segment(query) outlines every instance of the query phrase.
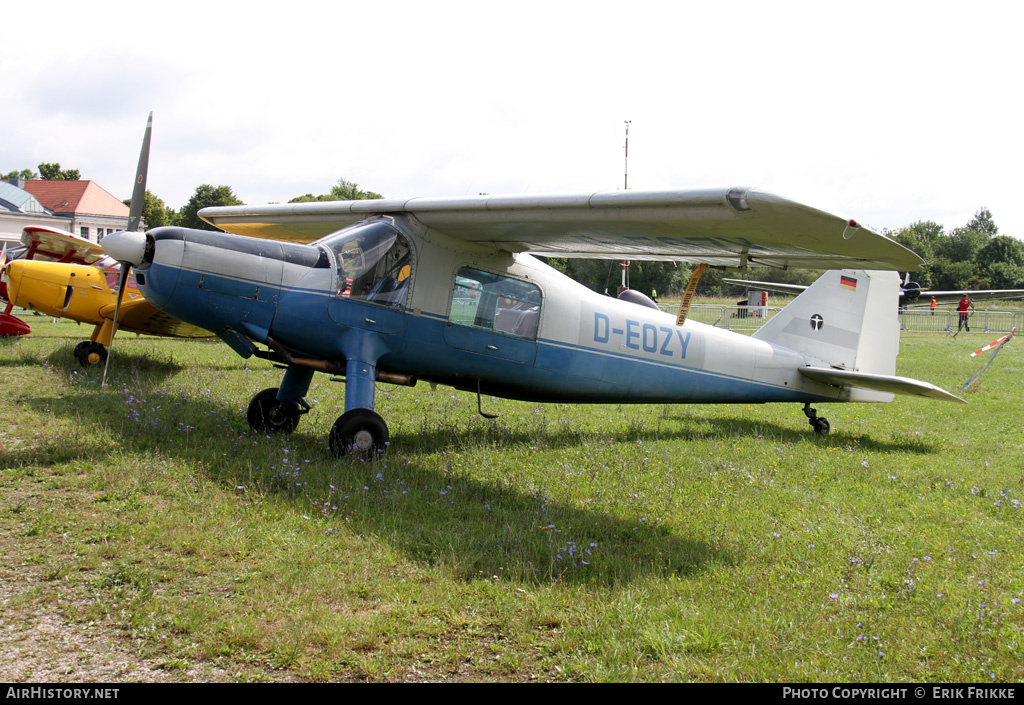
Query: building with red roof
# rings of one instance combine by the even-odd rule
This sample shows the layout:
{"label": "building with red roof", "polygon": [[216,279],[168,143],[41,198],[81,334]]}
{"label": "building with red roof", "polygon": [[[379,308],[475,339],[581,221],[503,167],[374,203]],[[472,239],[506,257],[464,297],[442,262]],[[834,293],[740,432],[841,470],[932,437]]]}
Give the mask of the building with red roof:
{"label": "building with red roof", "polygon": [[16,185],[34,196],[42,206],[55,215],[69,220],[66,230],[95,242],[100,241],[104,235],[127,228],[130,208],[93,181],[43,180],[26,180]]}
{"label": "building with red roof", "polygon": [[69,222],[66,218],[57,216],[43,206],[33,195],[16,185],[25,181],[12,179],[12,183],[0,180],[0,247],[6,246],[8,249],[19,246],[24,228],[31,225],[41,225],[66,230]]}

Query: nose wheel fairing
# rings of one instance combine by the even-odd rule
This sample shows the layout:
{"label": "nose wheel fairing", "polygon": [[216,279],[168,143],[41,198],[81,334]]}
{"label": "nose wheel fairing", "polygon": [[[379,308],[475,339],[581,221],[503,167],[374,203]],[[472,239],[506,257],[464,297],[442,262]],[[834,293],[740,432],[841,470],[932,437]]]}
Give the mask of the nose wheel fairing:
{"label": "nose wheel fairing", "polygon": [[30,326],[19,318],[9,313],[0,312],[0,336],[12,336],[29,334],[31,330]]}

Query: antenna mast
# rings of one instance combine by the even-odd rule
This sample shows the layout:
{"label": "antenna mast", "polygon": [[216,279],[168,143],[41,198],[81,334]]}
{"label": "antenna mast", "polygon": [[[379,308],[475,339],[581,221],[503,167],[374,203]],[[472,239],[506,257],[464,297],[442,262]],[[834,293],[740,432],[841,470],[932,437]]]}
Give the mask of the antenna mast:
{"label": "antenna mast", "polygon": [[[630,120],[625,121],[625,154],[624,177],[624,190],[628,190],[628,136]],[[628,289],[628,275],[629,261],[624,259],[621,263],[622,271],[622,280],[618,294],[624,290]]]}
{"label": "antenna mast", "polygon": [[625,121],[625,163],[624,172],[625,170],[624,179],[624,190],[628,190],[628,140],[629,126],[631,122],[629,119]]}

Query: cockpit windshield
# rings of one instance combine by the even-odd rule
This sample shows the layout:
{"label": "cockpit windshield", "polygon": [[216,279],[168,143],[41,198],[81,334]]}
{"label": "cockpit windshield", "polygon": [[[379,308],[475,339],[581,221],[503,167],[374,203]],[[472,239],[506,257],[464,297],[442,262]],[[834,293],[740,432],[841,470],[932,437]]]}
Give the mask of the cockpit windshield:
{"label": "cockpit windshield", "polygon": [[412,254],[407,239],[391,224],[383,219],[371,222],[356,224],[321,239],[318,243],[332,250],[338,263],[336,293],[339,296],[397,308],[404,308],[408,294],[412,270]]}

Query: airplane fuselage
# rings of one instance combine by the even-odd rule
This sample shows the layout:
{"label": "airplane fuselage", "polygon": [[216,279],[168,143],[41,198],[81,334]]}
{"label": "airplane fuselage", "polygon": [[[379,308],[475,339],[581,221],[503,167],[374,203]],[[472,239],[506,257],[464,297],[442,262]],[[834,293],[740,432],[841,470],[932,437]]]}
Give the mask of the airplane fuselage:
{"label": "airplane fuselage", "polygon": [[56,317],[66,317],[79,322],[97,324],[103,322],[98,310],[103,306],[114,302],[115,295],[104,272],[94,266],[32,260],[14,260],[7,265],[9,280],[8,288],[10,301],[17,306]]}
{"label": "airplane fuselage", "polygon": [[347,254],[327,243],[299,245],[212,232],[165,228],[149,232],[156,254],[151,262],[136,269],[137,284],[149,302],[167,314],[217,333],[241,356],[255,352],[251,340],[285,349],[297,359],[327,361],[359,388],[346,396],[346,409],[373,404],[372,380],[359,381],[359,374],[397,373],[465,389],[525,400],[573,402],[685,403],[702,402],[746,403],[838,400],[841,390],[803,378],[796,369],[806,363],[803,356],[780,346],[691,321],[677,327],[672,315],[595,293],[531,256],[480,246],[470,249],[422,226],[409,215],[386,219],[408,240],[408,268],[400,305],[349,289],[353,284],[345,278]]}

